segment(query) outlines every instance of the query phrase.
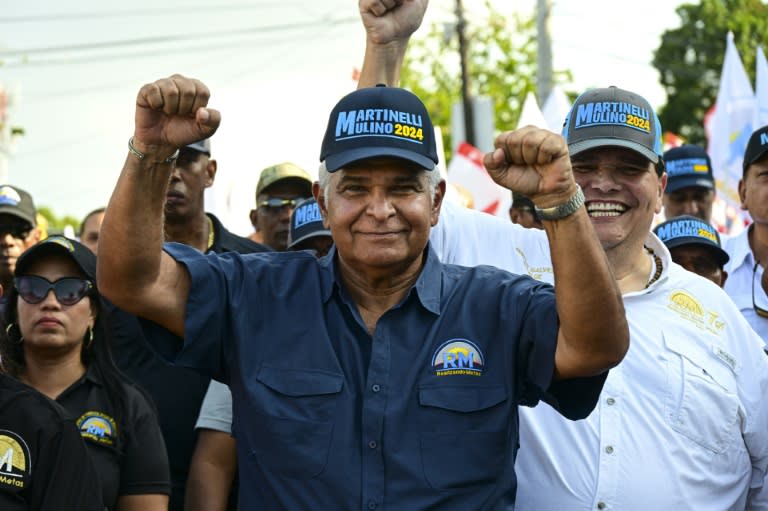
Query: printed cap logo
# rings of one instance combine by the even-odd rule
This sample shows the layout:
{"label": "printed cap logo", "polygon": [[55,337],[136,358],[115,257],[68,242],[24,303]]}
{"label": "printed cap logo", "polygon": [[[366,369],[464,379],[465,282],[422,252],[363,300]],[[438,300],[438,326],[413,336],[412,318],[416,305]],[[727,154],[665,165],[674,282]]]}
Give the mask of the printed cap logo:
{"label": "printed cap logo", "polygon": [[464,339],[452,339],[442,344],[436,351],[432,360],[432,367],[438,376],[455,375],[469,375],[480,376],[484,368],[484,358],[481,351],[475,344],[468,340]]}
{"label": "printed cap logo", "polygon": [[29,448],[25,441],[17,434],[13,432],[5,430],[0,430],[0,491],[8,491],[15,492],[23,490],[28,485],[31,474],[31,461]]}
{"label": "printed cap logo", "polygon": [[21,201],[21,197],[15,189],[9,186],[0,186],[0,204],[6,204],[14,206],[18,205]]}

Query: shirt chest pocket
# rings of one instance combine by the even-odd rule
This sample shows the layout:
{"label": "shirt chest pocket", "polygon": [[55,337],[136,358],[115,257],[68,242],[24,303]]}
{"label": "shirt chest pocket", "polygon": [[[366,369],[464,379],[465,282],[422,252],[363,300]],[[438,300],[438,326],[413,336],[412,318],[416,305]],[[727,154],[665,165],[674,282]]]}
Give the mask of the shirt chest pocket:
{"label": "shirt chest pocket", "polygon": [[717,358],[714,353],[709,353],[686,338],[664,336],[664,342],[669,350],[667,366],[668,390],[665,402],[665,418],[672,429],[688,438],[700,446],[714,453],[721,453],[739,433],[737,425],[739,418],[739,403],[733,371]]}
{"label": "shirt chest pocket", "polygon": [[247,425],[242,432],[248,439],[257,462],[267,470],[286,477],[305,478],[315,477],[321,473],[326,464],[333,431],[333,418],[343,384],[343,375],[311,370],[289,370],[262,366],[256,376],[256,382],[250,389],[257,403],[253,410],[245,412],[248,419]]}
{"label": "shirt chest pocket", "polygon": [[450,489],[487,484],[492,485],[502,470],[504,460],[511,456],[510,435],[510,414],[505,386],[441,386],[421,387],[419,391],[420,419],[421,428],[419,440],[422,464],[425,478],[430,487],[437,489]]}

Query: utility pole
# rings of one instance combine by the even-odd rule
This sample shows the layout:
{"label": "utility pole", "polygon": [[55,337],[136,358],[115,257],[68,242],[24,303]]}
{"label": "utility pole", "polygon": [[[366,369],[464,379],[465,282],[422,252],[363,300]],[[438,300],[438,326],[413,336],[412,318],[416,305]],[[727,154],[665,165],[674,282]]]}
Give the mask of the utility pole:
{"label": "utility pole", "polygon": [[539,106],[542,106],[551,92],[553,79],[552,48],[550,29],[550,17],[552,6],[551,0],[537,0],[537,79],[537,95]]}
{"label": "utility pole", "polygon": [[468,68],[466,54],[466,42],[464,32],[465,26],[465,22],[462,4],[462,0],[456,0],[457,31],[460,57],[461,71],[461,90],[464,118],[465,136],[466,142],[475,146],[475,136],[473,112],[472,99],[469,93],[469,83]]}

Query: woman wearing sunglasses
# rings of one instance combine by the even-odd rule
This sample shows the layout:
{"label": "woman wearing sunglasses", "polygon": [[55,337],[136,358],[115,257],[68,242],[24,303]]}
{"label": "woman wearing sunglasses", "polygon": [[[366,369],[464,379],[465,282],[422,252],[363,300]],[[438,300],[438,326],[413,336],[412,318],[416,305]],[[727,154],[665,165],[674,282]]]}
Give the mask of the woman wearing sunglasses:
{"label": "woman wearing sunglasses", "polygon": [[[10,290],[5,315],[6,330],[0,337],[0,356],[8,373],[58,402],[73,416],[98,474],[105,507],[109,510],[126,511],[146,511],[167,510],[170,488],[167,455],[155,412],[142,392],[119,373],[109,353],[105,326],[109,321],[95,282],[96,259],[92,252],[79,243],[60,236],[53,236],[35,245],[22,254],[16,265],[14,287]],[[63,469],[77,471],[79,467],[71,466]]]}

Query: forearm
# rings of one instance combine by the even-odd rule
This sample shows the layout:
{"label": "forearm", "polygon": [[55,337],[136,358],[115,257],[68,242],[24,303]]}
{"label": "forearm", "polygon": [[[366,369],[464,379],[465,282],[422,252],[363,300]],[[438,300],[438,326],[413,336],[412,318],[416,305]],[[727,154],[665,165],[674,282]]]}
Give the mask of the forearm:
{"label": "forearm", "polygon": [[136,155],[129,153],[124,166],[106,210],[100,233],[98,280],[102,293],[119,305],[131,300],[135,292],[151,285],[158,277],[160,269],[163,239],[163,208],[172,165],[162,161],[175,150],[167,147],[144,146],[136,140],[137,149],[145,153],[144,159],[139,159]]}
{"label": "forearm", "polygon": [[372,87],[382,83],[388,86],[399,86],[400,74],[409,38],[405,38],[384,44],[377,44],[369,39],[366,44],[364,60],[358,84],[358,88]]}
{"label": "forearm", "polygon": [[543,222],[550,243],[558,314],[560,321],[560,333],[556,362],[559,378],[579,377],[597,374],[617,364],[625,354],[629,344],[628,328],[621,295],[603,249],[597,237],[583,205],[576,213],[559,220]]}
{"label": "forearm", "polygon": [[190,464],[190,470],[186,486],[185,511],[223,511],[227,509],[228,501],[235,475],[237,462],[236,455],[235,440],[227,433],[203,429],[199,431],[198,442]]}

